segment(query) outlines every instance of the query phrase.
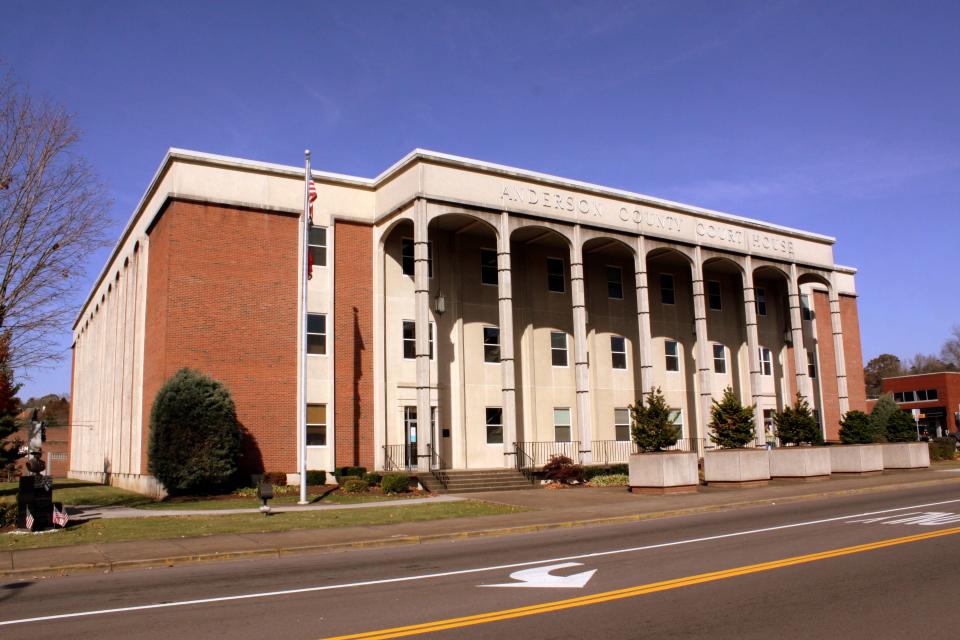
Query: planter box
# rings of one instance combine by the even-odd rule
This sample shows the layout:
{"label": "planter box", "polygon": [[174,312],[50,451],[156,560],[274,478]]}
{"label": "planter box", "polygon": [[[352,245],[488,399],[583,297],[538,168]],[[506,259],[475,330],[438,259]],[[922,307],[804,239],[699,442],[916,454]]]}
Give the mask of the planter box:
{"label": "planter box", "polygon": [[796,446],[772,449],[769,453],[770,472],[771,478],[792,479],[804,481],[828,480],[831,473],[831,461],[830,452],[827,447],[810,447]]}
{"label": "planter box", "polygon": [[869,444],[867,445],[843,445],[827,447],[830,452],[832,473],[855,474],[864,475],[881,473],[883,469],[883,452],[880,444]]}
{"label": "planter box", "polygon": [[883,465],[884,469],[917,469],[928,468],[930,464],[929,449],[928,442],[909,442],[907,443],[889,443],[881,445]]}
{"label": "planter box", "polygon": [[631,454],[629,458],[629,490],[634,493],[660,494],[697,493],[699,482],[697,454],[688,452],[658,452],[654,453]]}
{"label": "planter box", "polygon": [[753,487],[766,486],[770,478],[770,471],[769,452],[765,449],[731,449],[706,452],[704,456],[704,479],[708,485],[726,487]]}

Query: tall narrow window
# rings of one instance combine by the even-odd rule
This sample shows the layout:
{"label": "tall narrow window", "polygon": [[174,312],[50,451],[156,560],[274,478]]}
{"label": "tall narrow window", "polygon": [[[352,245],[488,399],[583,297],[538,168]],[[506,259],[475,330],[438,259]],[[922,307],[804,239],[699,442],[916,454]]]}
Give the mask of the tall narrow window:
{"label": "tall narrow window", "polygon": [[630,414],[628,408],[614,408],[614,416],[615,438],[618,441],[630,441],[630,426]]}
{"label": "tall narrow window", "polygon": [[623,299],[623,287],[622,268],[615,266],[607,266],[606,270],[607,274],[608,298],[615,299]]}
{"label": "tall narrow window", "polygon": [[720,282],[715,281],[708,281],[708,302],[710,310],[722,310],[722,299]]}
{"label": "tall narrow window", "polygon": [[306,442],[307,446],[326,446],[327,442],[327,425],[326,404],[307,404],[306,427]]}
{"label": "tall narrow window", "polygon": [[327,231],[326,227],[318,226],[310,226],[308,233],[308,248],[312,257],[312,263],[314,267],[323,266],[327,266]]}
{"label": "tall narrow window", "polygon": [[772,361],[772,353],[770,349],[765,347],[760,347],[759,350],[761,374],[765,376],[771,376],[773,368]]}
{"label": "tall narrow window", "polygon": [[561,293],[565,292],[565,269],[564,260],[560,258],[552,258],[548,257],[546,261],[547,271],[547,277],[548,291]]}
{"label": "tall narrow window", "polygon": [[727,371],[726,367],[725,348],[723,344],[713,343],[713,349],[714,371],[717,373],[723,374]]}
{"label": "tall narrow window", "polygon": [[[401,238],[401,259],[402,271],[404,275],[415,276],[415,252],[413,239],[409,238]],[[427,242],[427,255],[428,277],[433,278],[433,246],[432,242]]]}
{"label": "tall narrow window", "polygon": [[552,366],[563,367],[568,366],[567,347],[567,333],[560,331],[552,331],[550,335],[551,337],[551,346]]}
{"label": "tall narrow window", "polygon": [[481,283],[485,285],[498,285],[498,274],[497,251],[489,249],[480,249]]}
{"label": "tall narrow window", "polygon": [[807,351],[808,369],[808,374],[811,379],[817,379],[817,365],[816,356],[815,352],[809,350]]}
{"label": "tall narrow window", "polygon": [[485,416],[486,434],[486,440],[487,444],[503,444],[503,430],[502,407],[487,407]]}
{"label": "tall narrow window", "polygon": [[611,336],[611,343],[612,365],[612,369],[627,369],[627,364],[626,344],[624,336]]}
{"label": "tall narrow window", "polygon": [[774,411],[770,409],[764,409],[763,412],[763,420],[765,433],[773,433],[773,415]]}
{"label": "tall narrow window", "polygon": [[671,408],[668,414],[668,420],[676,427],[682,432],[683,422],[683,410],[680,408]]}
{"label": "tall narrow window", "polygon": [[[402,332],[403,354],[404,359],[416,359],[416,321],[404,320],[402,326]],[[435,327],[433,322],[429,322],[429,356],[432,361],[434,358],[434,347]]]}
{"label": "tall narrow window", "polygon": [[813,310],[810,303],[810,297],[803,293],[800,297],[802,316],[803,320],[810,321],[814,320],[814,315]]}
{"label": "tall narrow window", "polygon": [[673,276],[669,274],[661,274],[659,279],[660,283],[661,303],[666,304],[673,305],[675,301],[674,283]]}
{"label": "tall narrow window", "polygon": [[758,316],[766,316],[767,314],[766,300],[765,289],[760,287],[755,288],[756,302],[756,308]]}
{"label": "tall narrow window", "polygon": [[327,335],[325,314],[307,314],[307,353],[314,355],[324,355],[327,353],[326,348],[326,341]]}
{"label": "tall narrow window", "polygon": [[571,442],[571,413],[569,408],[554,408],[555,442]]}
{"label": "tall narrow window", "polygon": [[665,363],[667,371],[679,371],[679,349],[678,342],[673,340],[666,340],[664,344],[665,346]]}
{"label": "tall narrow window", "polygon": [[488,327],[483,327],[483,336],[484,362],[489,363],[500,363],[500,333],[498,327]]}

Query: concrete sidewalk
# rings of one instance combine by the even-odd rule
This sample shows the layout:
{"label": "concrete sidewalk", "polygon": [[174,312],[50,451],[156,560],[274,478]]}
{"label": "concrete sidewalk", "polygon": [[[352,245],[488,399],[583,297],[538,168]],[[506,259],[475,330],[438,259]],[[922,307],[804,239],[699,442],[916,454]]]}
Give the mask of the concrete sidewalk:
{"label": "concrete sidewalk", "polygon": [[520,506],[531,510],[523,512],[494,516],[402,523],[369,527],[310,529],[280,532],[207,536],[203,537],[81,545],[0,552],[0,575],[25,577],[95,570],[102,571],[259,556],[277,556],[309,552],[323,552],[388,545],[417,544],[470,537],[513,534],[556,528],[620,523],[644,519],[872,492],[884,492],[920,486],[942,485],[947,497],[960,497],[960,463],[934,463],[930,469],[917,471],[889,471],[879,476],[838,478],[813,484],[773,481],[768,487],[734,490],[701,486],[698,494],[666,496],[631,495],[622,488],[568,488],[560,490],[539,489],[471,494],[470,498]]}

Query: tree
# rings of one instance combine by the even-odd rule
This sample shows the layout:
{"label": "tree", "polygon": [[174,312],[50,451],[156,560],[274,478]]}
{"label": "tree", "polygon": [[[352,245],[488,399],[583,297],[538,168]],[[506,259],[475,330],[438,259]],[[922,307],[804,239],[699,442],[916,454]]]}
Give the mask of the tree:
{"label": "tree", "polygon": [[893,395],[888,393],[883,395],[879,398],[870,415],[871,425],[879,442],[886,441],[887,426],[889,418],[895,413],[900,412],[900,408],[893,399]]}
{"label": "tree", "polygon": [[773,421],[776,427],[776,433],[782,443],[787,444],[821,444],[823,440],[821,430],[814,417],[807,401],[801,394],[797,393],[794,407],[786,406],[782,411],[778,411],[773,414]]}
{"label": "tree", "polygon": [[755,405],[744,406],[736,395],[731,387],[727,387],[724,391],[720,403],[713,399],[713,405],[711,409],[710,438],[714,443],[723,448],[740,448],[754,440],[755,434],[754,416],[755,412]]}
{"label": "tree", "polygon": [[917,374],[932,373],[955,370],[954,366],[944,361],[935,355],[923,354],[919,354],[907,359],[904,364],[907,373],[912,374]]}
{"label": "tree", "polygon": [[886,426],[886,440],[893,443],[906,442],[912,442],[917,440],[917,427],[912,415],[900,409],[889,416]]}
{"label": "tree", "polygon": [[949,365],[953,366],[955,370],[960,370],[960,323],[953,326],[951,331],[952,337],[945,342],[941,350],[941,359]]}
{"label": "tree", "polygon": [[863,412],[858,410],[850,410],[843,418],[840,423],[841,427],[839,433],[840,440],[845,444],[869,444],[880,441],[870,416]]}
{"label": "tree", "polygon": [[673,423],[670,416],[671,411],[662,393],[660,388],[653,388],[648,395],[646,407],[641,398],[636,405],[629,405],[632,425],[631,433],[634,441],[642,452],[659,451],[675,445],[681,434],[680,428]]}
{"label": "tree", "polygon": [[864,368],[864,378],[866,389],[866,393],[868,397],[876,397],[880,395],[882,391],[881,379],[904,374],[904,370],[901,361],[897,356],[890,354],[882,354],[870,360]]}
{"label": "tree", "polygon": [[7,473],[20,456],[19,448],[22,443],[19,439],[14,437],[18,430],[16,416],[19,411],[19,401],[16,396],[21,385],[14,383],[12,368],[9,364],[9,336],[3,333],[0,337],[0,472]]}
{"label": "tree", "polygon": [[170,493],[208,493],[227,489],[237,476],[241,434],[234,403],[228,389],[220,383],[198,372],[186,368],[179,371],[160,388],[153,404],[150,418],[149,469]]}
{"label": "tree", "polygon": [[77,152],[79,133],[68,114],[60,107],[45,100],[34,100],[9,73],[0,78],[0,246],[0,331],[9,332],[9,366],[16,368],[49,364],[62,358],[66,352],[56,344],[56,337],[64,332],[76,311],[74,294],[84,275],[84,265],[89,254],[103,246],[110,204],[105,189],[88,163]]}

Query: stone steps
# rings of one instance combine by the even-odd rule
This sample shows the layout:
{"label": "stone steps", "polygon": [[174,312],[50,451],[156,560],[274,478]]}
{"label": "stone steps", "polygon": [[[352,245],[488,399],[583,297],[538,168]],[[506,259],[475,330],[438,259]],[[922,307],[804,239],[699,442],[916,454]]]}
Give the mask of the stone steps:
{"label": "stone steps", "polygon": [[469,493],[493,491],[520,490],[534,488],[524,475],[512,469],[493,469],[489,470],[444,470],[448,481],[445,489],[431,473],[418,473],[418,478],[427,490],[436,493]]}

